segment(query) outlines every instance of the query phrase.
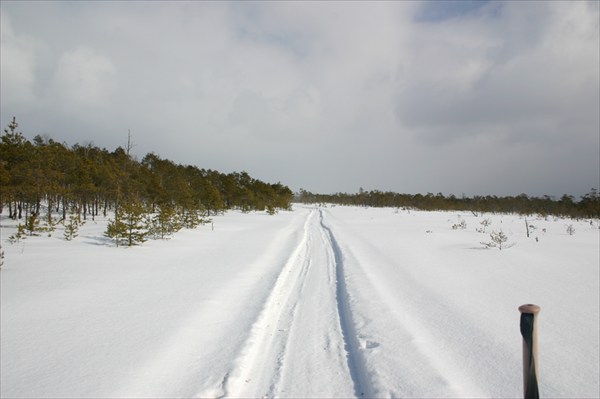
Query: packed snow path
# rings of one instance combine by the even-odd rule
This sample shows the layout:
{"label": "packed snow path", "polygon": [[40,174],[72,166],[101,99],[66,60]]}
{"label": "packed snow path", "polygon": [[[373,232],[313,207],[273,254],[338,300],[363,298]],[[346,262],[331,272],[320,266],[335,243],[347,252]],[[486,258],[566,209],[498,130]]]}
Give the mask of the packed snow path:
{"label": "packed snow path", "polygon": [[[58,237],[31,237],[18,244],[5,246],[6,260],[1,275],[1,397],[139,397],[521,397],[521,339],[518,329],[518,306],[531,301],[540,305],[540,390],[543,397],[599,397],[599,317],[598,222],[532,219],[539,232],[539,241],[525,238],[523,219],[510,215],[487,215],[513,239],[515,246],[503,251],[481,249],[482,234],[474,231],[483,217],[443,212],[422,212],[346,207],[324,208],[296,205],[294,212],[283,212],[274,217],[261,213],[230,212],[215,218],[214,232],[209,226],[179,232],[171,241],[150,241],[137,248],[115,248],[103,235],[107,221],[87,222],[76,241],[67,242]],[[452,231],[450,225],[465,218],[471,231]],[[8,237],[15,228],[4,216],[2,235]],[[564,232],[565,223],[574,223],[577,233],[571,237]]]}
{"label": "packed snow path", "polygon": [[[411,311],[416,311],[414,303],[425,298],[428,293],[423,293],[409,281],[403,281],[407,276],[391,285],[385,283],[387,275],[380,275],[380,281],[372,280],[358,261],[352,261],[358,277],[356,291],[367,293],[367,297],[360,299],[369,305],[365,307],[357,303],[352,306],[344,272],[344,255],[325,217],[326,211],[313,209],[307,215],[302,239],[282,269],[257,320],[254,324],[233,369],[224,378],[223,397],[362,397],[435,396],[448,397],[485,396],[460,369],[460,365],[444,359],[442,348],[438,348],[433,337],[419,321],[410,316]],[[382,267],[386,265],[392,269],[397,265],[388,259],[372,258],[367,263],[377,262]],[[483,336],[477,348],[495,345]],[[387,353],[378,349],[383,341],[392,350]],[[441,317],[459,317],[443,309],[447,314]],[[436,307],[443,307],[443,303],[435,303]]]}
{"label": "packed snow path", "polygon": [[330,231],[323,225],[322,214],[312,210],[307,217],[302,240],[281,272],[257,321],[253,326],[247,341],[233,371],[225,380],[225,395],[235,397],[338,397],[349,397],[354,394],[363,395],[365,390],[364,372],[356,355],[357,347],[348,309],[342,267]]}

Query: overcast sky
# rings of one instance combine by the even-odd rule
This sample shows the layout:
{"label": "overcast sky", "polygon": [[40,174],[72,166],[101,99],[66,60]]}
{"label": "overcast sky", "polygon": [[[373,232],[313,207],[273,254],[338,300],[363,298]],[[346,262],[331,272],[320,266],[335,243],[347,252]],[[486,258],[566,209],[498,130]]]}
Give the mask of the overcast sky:
{"label": "overcast sky", "polygon": [[91,143],[112,150],[127,143],[127,130],[131,131],[138,159],[152,151],[175,162],[228,172],[246,170],[253,177],[315,192],[327,193],[377,189],[409,193],[439,193],[461,195],[581,195],[600,185],[600,161],[599,2],[529,2],[198,2],[40,1],[14,2],[1,0],[1,121],[3,130],[15,115],[26,138],[41,134],[70,145]]}

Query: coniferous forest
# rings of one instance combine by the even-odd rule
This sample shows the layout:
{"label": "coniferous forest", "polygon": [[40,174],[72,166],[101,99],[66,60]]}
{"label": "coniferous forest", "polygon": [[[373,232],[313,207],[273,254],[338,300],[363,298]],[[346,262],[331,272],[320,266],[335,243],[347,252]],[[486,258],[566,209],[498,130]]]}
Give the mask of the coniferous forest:
{"label": "coniferous forest", "polygon": [[21,233],[32,235],[39,231],[51,230],[58,223],[64,223],[67,231],[72,231],[71,239],[76,232],[78,225],[99,215],[115,217],[108,225],[106,235],[115,240],[116,244],[134,245],[144,241],[149,236],[163,239],[183,227],[192,228],[208,220],[211,215],[231,209],[239,209],[245,212],[257,210],[274,214],[279,209],[288,209],[293,198],[292,190],[280,183],[270,184],[251,177],[247,172],[225,174],[188,165],[181,165],[152,153],[147,154],[140,162],[134,159],[127,148],[118,148],[112,151],[89,144],[84,146],[77,144],[71,146],[37,135],[30,142],[19,130],[15,118],[4,131],[0,145],[0,212],[8,208],[8,217],[24,221],[20,226]]}
{"label": "coniferous forest", "polygon": [[280,183],[270,184],[251,177],[246,171],[226,174],[189,165],[181,165],[152,153],[145,155],[141,161],[134,159],[127,148],[120,147],[112,151],[92,145],[68,145],[37,135],[30,142],[18,129],[18,124],[14,118],[2,135],[0,146],[0,212],[7,208],[9,218],[21,220],[18,234],[33,235],[43,231],[52,231],[57,222],[64,224],[66,240],[76,237],[78,225],[99,215],[112,217],[105,234],[118,245],[137,245],[149,237],[166,238],[183,227],[192,228],[209,220],[210,216],[230,209],[239,209],[245,212],[266,210],[271,215],[282,209],[289,209],[293,200],[305,203],[327,203],[379,207],[400,207],[427,210],[462,210],[474,212],[483,212],[551,215],[578,218],[600,218],[600,196],[595,188],[578,200],[567,194],[558,199],[547,196],[541,198],[522,195],[505,197],[491,196],[459,197],[428,193],[424,195],[361,190],[357,193],[315,194],[302,189],[295,196],[289,188]]}
{"label": "coniferous forest", "polygon": [[496,213],[509,213],[527,215],[538,214],[542,216],[561,216],[580,219],[585,218],[600,218],[600,196],[597,189],[593,188],[577,201],[572,195],[564,194],[558,199],[549,196],[533,197],[523,194],[515,196],[497,196],[493,195],[468,197],[445,196],[441,193],[413,194],[401,194],[393,192],[383,192],[378,190],[366,191],[361,189],[358,193],[315,194],[302,189],[296,195],[295,201],[306,203],[327,203],[343,205],[374,207],[392,207],[425,210],[450,210],[469,211],[475,213],[485,212]]}

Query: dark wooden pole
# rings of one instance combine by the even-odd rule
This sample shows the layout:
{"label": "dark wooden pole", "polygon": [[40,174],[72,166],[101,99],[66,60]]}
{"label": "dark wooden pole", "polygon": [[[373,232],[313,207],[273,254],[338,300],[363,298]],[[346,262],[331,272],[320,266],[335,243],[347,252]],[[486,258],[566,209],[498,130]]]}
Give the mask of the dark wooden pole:
{"label": "dark wooden pole", "polygon": [[538,359],[537,318],[541,309],[538,305],[526,304],[519,307],[521,313],[520,324],[520,329],[523,340],[523,386],[525,399],[539,399],[538,380]]}

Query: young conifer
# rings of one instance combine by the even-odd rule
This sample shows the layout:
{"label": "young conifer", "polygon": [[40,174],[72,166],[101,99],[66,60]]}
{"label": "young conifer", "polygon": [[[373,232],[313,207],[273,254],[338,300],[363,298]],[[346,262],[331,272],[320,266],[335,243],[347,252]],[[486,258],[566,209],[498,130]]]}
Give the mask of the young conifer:
{"label": "young conifer", "polygon": [[67,241],[70,241],[78,236],[79,222],[77,216],[73,214],[72,213],[69,217],[69,221],[65,224],[64,237]]}
{"label": "young conifer", "polygon": [[178,216],[173,206],[169,205],[164,205],[159,208],[159,212],[152,217],[151,224],[151,234],[156,238],[164,239],[179,230],[181,227]]}

